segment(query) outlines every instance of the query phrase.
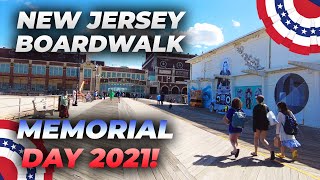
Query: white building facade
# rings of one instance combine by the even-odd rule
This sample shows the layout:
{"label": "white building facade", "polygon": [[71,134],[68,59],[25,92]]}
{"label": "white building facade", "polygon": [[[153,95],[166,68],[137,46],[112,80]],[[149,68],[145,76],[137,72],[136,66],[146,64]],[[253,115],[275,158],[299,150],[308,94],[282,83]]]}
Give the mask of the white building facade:
{"label": "white building facade", "polygon": [[290,52],[287,48],[273,42],[267,34],[264,29],[262,29],[201,55],[187,61],[191,66],[191,79],[188,83],[188,94],[189,100],[194,90],[202,90],[202,103],[205,108],[209,106],[211,101],[215,101],[217,109],[223,109],[226,105],[230,105],[232,98],[239,97],[242,101],[244,110],[249,116],[252,115],[252,110],[255,104],[255,95],[262,94],[265,98],[265,102],[273,112],[277,113],[277,109],[276,104],[281,101],[285,101],[292,112],[296,115],[299,123],[314,127],[320,127],[320,118],[318,114],[320,111],[320,54],[314,54],[307,56],[297,54]]}

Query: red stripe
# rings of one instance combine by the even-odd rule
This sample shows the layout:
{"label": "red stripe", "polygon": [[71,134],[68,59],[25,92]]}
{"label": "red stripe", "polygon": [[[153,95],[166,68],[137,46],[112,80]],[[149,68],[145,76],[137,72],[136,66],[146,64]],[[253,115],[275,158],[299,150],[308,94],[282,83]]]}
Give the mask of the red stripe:
{"label": "red stripe", "polygon": [[17,168],[14,163],[10,160],[6,158],[2,157],[0,157],[0,173],[4,180],[16,180],[18,177],[18,173]]}
{"label": "red stripe", "polygon": [[293,43],[289,48],[290,51],[303,55],[309,55],[310,53],[310,47],[303,46]]}
{"label": "red stripe", "polygon": [[265,3],[266,3],[265,0],[258,0],[256,1],[257,5],[258,15],[260,19],[263,19],[268,18],[268,14],[267,13]]}
{"label": "red stripe", "polygon": [[267,28],[266,31],[269,35],[276,43],[281,44],[283,42],[284,38],[284,37],[279,34],[273,26],[271,26]]}
{"label": "red stripe", "polygon": [[310,52],[313,53],[320,53],[320,46],[316,45],[311,45],[310,48]]}

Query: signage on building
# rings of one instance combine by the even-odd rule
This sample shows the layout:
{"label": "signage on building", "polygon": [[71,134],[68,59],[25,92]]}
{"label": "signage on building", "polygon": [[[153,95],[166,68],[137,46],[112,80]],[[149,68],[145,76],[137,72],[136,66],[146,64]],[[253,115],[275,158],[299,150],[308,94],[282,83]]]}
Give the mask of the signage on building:
{"label": "signage on building", "polygon": [[189,77],[189,72],[187,71],[176,70],[175,73],[176,77],[177,76]]}
{"label": "signage on building", "polygon": [[171,70],[165,69],[159,69],[159,74],[167,75],[171,75],[172,74]]}

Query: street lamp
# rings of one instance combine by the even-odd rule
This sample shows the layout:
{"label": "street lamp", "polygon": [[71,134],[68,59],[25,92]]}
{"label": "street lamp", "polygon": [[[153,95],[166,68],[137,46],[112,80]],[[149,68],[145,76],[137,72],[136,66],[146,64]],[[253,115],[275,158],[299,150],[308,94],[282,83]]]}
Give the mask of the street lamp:
{"label": "street lamp", "polygon": [[[79,57],[77,58],[78,60],[77,75],[77,80],[76,91],[76,95],[75,104],[74,102],[73,106],[78,106],[77,102],[78,98],[78,92],[79,86],[79,82],[80,78],[79,80],[80,76],[79,78],[80,70],[80,56],[79,51],[77,55]],[[82,63],[82,60],[81,61]]]}

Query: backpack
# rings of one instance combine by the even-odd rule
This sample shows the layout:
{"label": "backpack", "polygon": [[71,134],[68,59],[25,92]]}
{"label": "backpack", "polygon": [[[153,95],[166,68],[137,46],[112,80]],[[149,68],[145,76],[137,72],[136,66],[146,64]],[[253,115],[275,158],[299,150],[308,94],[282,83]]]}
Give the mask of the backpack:
{"label": "backpack", "polygon": [[298,131],[297,123],[293,117],[289,115],[285,115],[286,117],[285,123],[283,125],[282,123],[284,130],[284,132],[288,135],[297,135]]}
{"label": "backpack", "polygon": [[240,111],[236,111],[233,115],[231,125],[235,128],[244,128],[244,125],[247,120],[246,119],[246,114],[244,112]]}

